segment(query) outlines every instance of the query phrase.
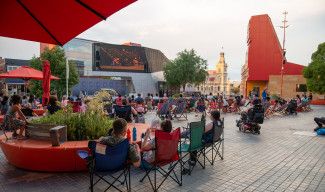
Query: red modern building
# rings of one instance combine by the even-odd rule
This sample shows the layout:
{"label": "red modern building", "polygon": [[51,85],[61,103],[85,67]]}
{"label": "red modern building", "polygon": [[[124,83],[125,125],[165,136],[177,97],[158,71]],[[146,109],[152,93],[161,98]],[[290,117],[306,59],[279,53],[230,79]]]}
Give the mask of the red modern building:
{"label": "red modern building", "polygon": [[[252,16],[249,22],[248,28],[247,43],[248,48],[247,49],[246,61],[242,69],[242,91],[245,96],[248,96],[252,92],[260,95],[263,89],[267,88],[270,82],[270,76],[277,76],[281,75],[281,71],[282,63],[284,59],[282,48],[276,33],[270,17],[266,14],[262,15]],[[289,62],[285,61],[283,74],[284,76],[293,75],[293,76],[300,75],[301,77],[304,66]],[[279,90],[273,90],[276,92],[273,94],[279,94]]]}

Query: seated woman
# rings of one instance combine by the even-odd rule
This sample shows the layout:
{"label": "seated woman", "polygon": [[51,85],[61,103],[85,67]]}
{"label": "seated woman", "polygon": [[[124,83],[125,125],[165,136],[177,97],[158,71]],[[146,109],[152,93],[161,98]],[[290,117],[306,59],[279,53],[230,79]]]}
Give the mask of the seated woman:
{"label": "seated woman", "polygon": [[0,115],[5,115],[7,112],[9,108],[9,97],[7,96],[3,96],[3,98],[1,102],[0,109]]}
{"label": "seated woman", "polygon": [[[110,135],[106,137],[101,137],[99,140],[100,143],[105,145],[112,146],[116,145],[120,143],[126,139],[127,129],[127,124],[126,120],[119,118],[120,119],[116,119],[113,123],[113,127],[112,130],[111,135]],[[133,166],[138,167],[140,166],[141,161],[140,155],[140,151],[139,146],[135,143],[130,143],[130,145],[128,153],[128,158],[133,165]]]}
{"label": "seated woman", "polygon": [[[141,152],[143,152],[142,159],[145,161],[141,162],[144,164],[144,168],[146,167],[146,163],[145,162],[151,163],[155,161],[155,155],[154,151],[155,147],[155,140],[154,138],[150,140],[149,141],[151,131],[156,128],[152,127],[147,129],[145,134],[144,139],[141,146]],[[160,125],[160,130],[169,133],[172,131],[172,122],[169,120],[164,120],[166,121],[162,121]],[[159,127],[155,127],[157,128]]]}
{"label": "seated woman", "polygon": [[61,108],[57,101],[57,97],[53,96],[50,96],[49,101],[49,105],[47,107],[48,113],[51,115],[60,110]]}
{"label": "seated woman", "polygon": [[28,102],[32,109],[37,109],[38,108],[37,104],[37,100],[36,100],[34,95],[31,94],[29,98]]}
{"label": "seated woman", "polygon": [[[20,101],[21,103],[21,97],[18,95],[13,95],[11,98],[11,105],[6,115],[5,114],[4,125],[5,129],[11,129],[14,131],[13,136],[14,138],[17,137],[17,139],[23,139],[23,133],[25,129],[26,123],[27,125],[27,120],[21,110],[21,106]],[[17,130],[19,130],[18,138],[17,136]]]}

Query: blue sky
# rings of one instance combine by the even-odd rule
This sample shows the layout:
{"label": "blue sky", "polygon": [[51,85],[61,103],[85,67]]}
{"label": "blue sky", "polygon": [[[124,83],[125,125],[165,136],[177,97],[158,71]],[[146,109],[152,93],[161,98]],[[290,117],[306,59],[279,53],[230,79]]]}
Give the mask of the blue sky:
{"label": "blue sky", "polygon": [[[222,47],[224,47],[225,57],[229,67],[228,71],[230,79],[236,80],[240,80],[240,70],[245,60],[247,27],[249,19],[252,15],[265,14],[269,14],[279,37],[280,42],[282,42],[282,32],[279,26],[283,17],[282,12],[286,9],[289,13],[287,17],[290,26],[287,31],[287,38],[286,42],[287,54],[287,58],[289,61],[305,65],[309,64],[311,55],[317,48],[318,43],[325,42],[325,0],[269,0],[265,1],[255,0],[163,0],[140,0],[129,6],[88,30],[78,36],[78,37],[89,39],[118,44],[128,41],[139,43],[144,46],[159,49],[169,58],[173,59],[180,50],[194,48],[198,54],[207,60],[210,68],[214,67],[218,59]],[[39,54],[39,44],[32,42],[0,37],[0,57],[27,59]]]}

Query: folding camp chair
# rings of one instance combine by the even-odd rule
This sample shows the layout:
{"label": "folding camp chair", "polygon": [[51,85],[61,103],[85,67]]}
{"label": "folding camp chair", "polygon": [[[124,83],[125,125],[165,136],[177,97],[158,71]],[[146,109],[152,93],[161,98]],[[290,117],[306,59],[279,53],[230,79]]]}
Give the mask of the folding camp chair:
{"label": "folding camp chair", "polygon": [[187,106],[186,102],[179,102],[181,103],[177,103],[177,105],[175,106],[177,106],[173,114],[174,114],[174,117],[178,120],[183,117],[187,120],[187,119],[186,104]]}
{"label": "folding camp chair", "polygon": [[158,117],[162,119],[168,117],[169,114],[170,116],[169,105],[170,107],[169,102],[165,102],[160,110],[158,111],[157,112]]}
{"label": "folding camp chair", "polygon": [[[214,125],[213,132],[214,137],[213,138],[213,142],[204,144],[205,148],[204,158],[212,165],[213,165],[215,161],[217,156],[219,156],[223,161],[224,155],[224,118],[222,118],[221,123],[222,124],[218,127],[215,127],[219,125]],[[208,153],[212,152],[211,158],[208,157]],[[218,128],[220,130],[215,130]],[[220,132],[221,130],[221,134],[220,136]]]}
{"label": "folding camp chair", "polygon": [[[129,142],[127,139],[114,146],[108,146],[100,144],[95,141],[89,141],[88,145],[90,152],[82,150],[77,151],[79,157],[85,160],[87,164],[89,170],[90,178],[90,188],[91,192],[93,192],[95,186],[99,181],[103,181],[109,185],[105,191],[106,191],[112,187],[118,191],[123,192],[116,184],[126,185],[127,192],[131,191],[130,166],[127,161],[128,161]],[[94,177],[97,176],[98,180],[94,182]]]}
{"label": "folding camp chair", "polygon": [[131,106],[129,105],[122,106],[116,105],[112,106],[114,107],[114,117],[117,118],[122,118],[126,120],[128,122],[132,122],[132,113]]}
{"label": "folding camp chair", "polygon": [[196,153],[196,163],[197,161],[204,170],[205,168],[205,158],[203,159],[203,163],[199,161],[200,156],[203,155],[204,157],[204,151],[205,149],[202,140],[203,132],[204,134],[205,125],[204,121],[200,121],[196,122],[193,122],[189,123],[189,137],[185,138],[185,142],[182,142],[182,146],[179,148],[179,152],[182,153],[186,153],[186,154],[182,159],[182,163],[184,164],[187,162],[189,166],[188,173],[189,176],[197,163],[193,164],[192,165],[190,157],[187,161],[184,161],[185,157],[194,153]]}
{"label": "folding camp chair", "polygon": [[[151,163],[146,162],[150,168],[146,169],[146,173],[140,181],[141,183],[146,178],[148,178],[154,192],[156,192],[160,188],[167,178],[171,178],[174,181],[180,186],[182,186],[182,176],[181,172],[183,167],[182,168],[181,158],[178,152],[178,146],[180,143],[180,128],[179,128],[170,133],[165,132],[158,130],[155,131],[155,162]],[[157,173],[161,174],[163,178],[161,182],[157,184]],[[180,164],[180,180],[177,175],[175,169]],[[154,172],[154,178],[150,177],[150,172]],[[163,168],[168,166],[168,168],[166,169]]]}

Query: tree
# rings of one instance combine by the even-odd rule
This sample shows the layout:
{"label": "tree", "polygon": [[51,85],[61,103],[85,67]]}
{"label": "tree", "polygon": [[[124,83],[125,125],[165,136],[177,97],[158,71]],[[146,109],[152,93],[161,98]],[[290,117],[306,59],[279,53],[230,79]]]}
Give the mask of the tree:
{"label": "tree", "polygon": [[313,53],[311,58],[312,62],[303,70],[303,74],[304,76],[307,80],[307,87],[309,91],[314,92],[321,94],[325,94],[325,60],[325,42],[320,44],[319,43],[317,51]]}
{"label": "tree", "polygon": [[[51,72],[53,76],[56,76],[60,78],[60,80],[52,80],[51,83],[51,91],[55,91],[57,93],[58,97],[62,97],[66,90],[66,61],[65,54],[62,48],[61,48],[57,46],[51,49],[45,49],[43,53],[42,53],[40,57],[33,57],[30,62],[30,66],[36,69],[41,70],[42,70],[42,61],[40,60],[47,60],[50,62],[51,66]],[[68,83],[70,92],[71,88],[79,82],[79,77],[77,72],[76,65],[74,62],[69,61],[69,79]],[[41,85],[42,81],[40,81],[32,80],[30,83],[30,87],[31,93],[35,94],[38,98],[42,96],[42,87]]]}
{"label": "tree", "polygon": [[182,87],[184,91],[185,89],[186,84],[191,84],[198,85],[202,83],[206,80],[207,74],[206,70],[207,68],[207,61],[203,59],[199,56],[196,53],[193,49],[189,50],[189,51],[185,49],[184,51],[180,52],[177,54],[177,58],[168,62],[164,68],[164,76],[166,80],[167,84],[173,87]]}

